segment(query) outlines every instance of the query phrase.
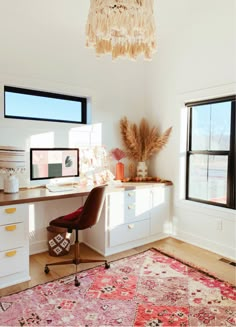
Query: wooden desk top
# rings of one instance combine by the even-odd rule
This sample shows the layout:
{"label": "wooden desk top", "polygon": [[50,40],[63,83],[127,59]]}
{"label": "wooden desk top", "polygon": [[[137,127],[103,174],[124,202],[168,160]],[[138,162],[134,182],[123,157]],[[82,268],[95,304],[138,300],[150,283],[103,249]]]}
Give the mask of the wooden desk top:
{"label": "wooden desk top", "polygon": [[[75,186],[74,190],[70,191],[62,192],[51,192],[45,187],[41,187],[20,189],[19,193],[15,193],[7,194],[0,190],[0,206],[29,203],[45,201],[76,197],[87,196],[91,190],[94,186]],[[107,192],[112,192],[129,190],[133,190],[139,188],[143,188],[155,186],[165,187],[166,185],[162,183],[147,183],[124,183],[116,185],[109,185]]]}
{"label": "wooden desk top", "polygon": [[22,189],[17,193],[13,193],[9,194],[5,193],[2,190],[0,193],[0,206],[16,204],[30,203],[35,202],[45,201],[52,200],[82,196],[87,196],[93,187],[87,187],[89,186],[81,187],[83,186],[79,187],[75,187],[75,189],[71,191],[61,192],[52,192],[48,191],[45,187],[32,188],[26,189]]}

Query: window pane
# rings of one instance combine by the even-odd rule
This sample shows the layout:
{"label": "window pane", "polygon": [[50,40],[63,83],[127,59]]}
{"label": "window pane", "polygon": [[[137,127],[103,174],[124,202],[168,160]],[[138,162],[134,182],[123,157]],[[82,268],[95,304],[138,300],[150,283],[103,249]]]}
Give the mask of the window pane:
{"label": "window pane", "polygon": [[86,98],[82,98],[73,96],[52,93],[33,90],[29,90],[7,86],[5,86],[5,102],[5,117],[10,118],[15,118],[32,119],[65,122],[82,123],[86,123],[86,120],[83,116],[83,106],[87,107],[86,106]]}
{"label": "window pane", "polygon": [[210,106],[208,105],[204,105],[200,106],[197,106],[192,108],[192,150],[208,150],[209,146],[209,141],[210,119]]}
{"label": "window pane", "polygon": [[201,200],[214,202],[226,204],[227,192],[227,170],[228,160],[227,156],[200,155],[195,154],[190,156],[189,183],[189,198],[195,198]]}
{"label": "window pane", "polygon": [[197,106],[192,108],[192,150],[210,150],[214,151],[221,150],[229,150],[230,144],[230,133],[231,111],[231,101],[226,101],[228,102],[223,102],[212,104]]}
{"label": "window pane", "polygon": [[218,103],[211,105],[211,128],[210,135],[211,135],[210,142],[210,146],[209,150],[226,150],[228,151],[230,147],[230,136],[231,114],[231,102],[220,102],[222,103]]}

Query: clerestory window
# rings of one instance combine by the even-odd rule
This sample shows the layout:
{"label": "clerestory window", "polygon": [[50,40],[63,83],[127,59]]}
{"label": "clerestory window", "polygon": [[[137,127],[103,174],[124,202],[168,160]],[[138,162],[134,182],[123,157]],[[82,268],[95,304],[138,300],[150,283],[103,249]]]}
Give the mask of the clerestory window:
{"label": "clerestory window", "polygon": [[4,118],[25,119],[72,123],[87,124],[87,98],[80,97],[62,94],[53,93],[8,86],[4,86]]}

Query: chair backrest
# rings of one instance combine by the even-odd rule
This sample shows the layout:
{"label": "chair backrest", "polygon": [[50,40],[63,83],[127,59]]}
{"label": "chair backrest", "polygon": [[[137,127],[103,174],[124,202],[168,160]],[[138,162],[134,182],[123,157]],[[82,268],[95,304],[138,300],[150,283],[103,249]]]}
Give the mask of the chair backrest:
{"label": "chair backrest", "polygon": [[107,185],[101,185],[103,186],[98,186],[93,188],[90,192],[87,198],[83,207],[83,210],[80,216],[80,218],[78,224],[78,229],[82,230],[91,227],[96,224],[99,220],[103,206],[105,198],[105,190]]}

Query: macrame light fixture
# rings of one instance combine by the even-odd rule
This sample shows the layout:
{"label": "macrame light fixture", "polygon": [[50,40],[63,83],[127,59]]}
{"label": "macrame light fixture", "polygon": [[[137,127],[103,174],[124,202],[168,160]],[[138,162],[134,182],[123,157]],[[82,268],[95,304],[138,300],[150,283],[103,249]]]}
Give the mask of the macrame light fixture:
{"label": "macrame light fixture", "polygon": [[143,54],[145,59],[151,59],[152,55],[156,50],[156,31],[153,12],[153,0],[90,0],[90,8],[86,28],[86,46],[90,47],[94,47],[98,56],[108,53],[112,53],[112,60],[120,56],[128,56],[129,58],[136,59],[138,55]]}

